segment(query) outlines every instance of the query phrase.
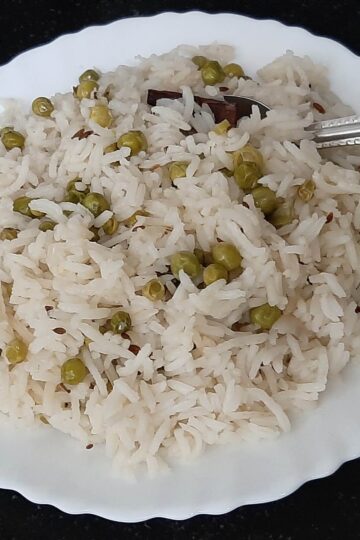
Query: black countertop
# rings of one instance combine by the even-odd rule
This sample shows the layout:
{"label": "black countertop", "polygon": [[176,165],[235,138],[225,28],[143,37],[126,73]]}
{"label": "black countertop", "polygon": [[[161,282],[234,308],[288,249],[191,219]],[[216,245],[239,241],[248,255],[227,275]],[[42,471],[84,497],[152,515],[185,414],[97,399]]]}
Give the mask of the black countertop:
{"label": "black countertop", "polygon": [[[118,524],[93,516],[69,516],[51,507],[32,504],[16,493],[0,489],[0,540],[45,540],[149,539],[199,540],[235,538],[241,540],[352,540],[360,538],[360,458],[345,465],[329,478],[310,482],[291,495],[277,502],[241,508],[223,516],[200,516],[181,522],[157,519],[137,524]],[[327,36],[339,41],[360,55],[360,0],[223,0],[219,3],[212,0],[155,0],[151,3],[144,0],[21,0],[8,0],[0,3],[0,64],[8,61],[15,55],[27,49],[47,42],[64,33],[72,32],[93,24],[103,24],[122,17],[153,14],[163,11],[184,11],[195,9],[211,12],[230,11],[259,18],[275,18],[287,24],[301,26],[315,33]]]}

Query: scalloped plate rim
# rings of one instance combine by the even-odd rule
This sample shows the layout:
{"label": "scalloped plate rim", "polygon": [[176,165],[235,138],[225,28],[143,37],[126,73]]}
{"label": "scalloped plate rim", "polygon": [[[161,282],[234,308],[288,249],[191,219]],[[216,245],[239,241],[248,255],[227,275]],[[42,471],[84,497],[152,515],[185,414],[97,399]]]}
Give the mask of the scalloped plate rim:
{"label": "scalloped plate rim", "polygon": [[[204,498],[200,500],[187,500],[174,508],[171,504],[159,507],[157,511],[138,508],[131,511],[114,506],[110,507],[101,503],[87,508],[87,502],[73,499],[66,490],[62,494],[56,493],[49,494],[47,485],[42,483],[36,486],[16,477],[2,478],[0,466],[0,487],[19,491],[28,499],[39,504],[50,504],[70,514],[86,513],[98,515],[109,519],[127,522],[141,521],[155,517],[163,517],[173,519],[184,519],[199,514],[210,514],[217,515],[230,511],[239,506],[272,501],[290,494],[305,482],[332,474],[342,463],[360,456],[360,431],[351,444],[346,445],[343,439],[338,440],[338,446],[328,453],[328,462],[324,464],[314,463],[301,473],[298,467],[294,468],[292,478],[288,478],[276,486],[269,486],[257,494],[248,495],[232,491],[218,500]],[[56,53],[57,48],[62,48],[64,44],[76,40],[84,40],[92,34],[132,24],[162,24],[166,18],[202,19],[213,20],[223,18],[234,18],[245,23],[262,25],[264,29],[270,27],[274,27],[281,32],[290,30],[303,38],[326,45],[359,64],[360,58],[341,43],[323,36],[318,36],[298,26],[289,26],[271,19],[258,19],[230,13],[209,14],[201,11],[191,11],[186,13],[166,12],[152,16],[123,19],[104,25],[94,25],[75,32],[60,36],[54,40],[19,54],[8,63],[0,66],[0,74],[10,73],[24,62],[31,61],[32,55],[41,54],[46,50]],[[335,396],[337,391],[335,387],[345,384],[351,386],[355,379],[360,382],[360,369],[351,365],[339,379],[340,383],[333,382]],[[331,401],[326,392],[324,401],[313,414],[321,417],[321,411]],[[306,423],[305,417],[300,423],[300,430]],[[351,378],[353,369],[356,377]],[[2,449],[2,444],[0,440],[0,456]],[[221,453],[221,449],[217,449],[216,453]]]}

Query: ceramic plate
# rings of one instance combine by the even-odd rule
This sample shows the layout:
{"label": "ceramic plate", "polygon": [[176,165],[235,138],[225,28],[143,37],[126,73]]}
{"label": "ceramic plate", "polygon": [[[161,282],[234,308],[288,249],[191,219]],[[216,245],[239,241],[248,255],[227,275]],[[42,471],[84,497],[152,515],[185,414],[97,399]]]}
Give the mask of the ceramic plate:
{"label": "ceramic plate", "polygon": [[[201,513],[220,514],[245,504],[265,502],[283,497],[308,480],[330,474],[345,461],[360,456],[360,366],[350,365],[329,387],[314,412],[301,416],[290,433],[270,442],[213,448],[191,465],[175,467],[172,471],[155,479],[143,478],[132,485],[112,475],[110,462],[106,459],[102,447],[87,451],[77,442],[46,427],[20,430],[2,420],[0,427],[0,487],[17,490],[33,502],[51,504],[69,513],[93,513],[116,521],[134,522],[157,516],[182,519]],[[153,17],[121,20],[106,26],[88,28],[78,33],[64,36],[49,44],[22,54],[0,69],[0,97],[15,97],[30,101],[34,96],[51,94],[71,88],[79,73],[89,66],[97,66],[105,71],[123,63],[132,63],[135,55],[161,54],[181,43],[206,44],[215,40],[235,46],[239,62],[251,76],[258,68],[290,49],[300,55],[306,54],[329,68],[332,88],[359,112],[358,89],[360,85],[360,59],[338,43],[311,34],[300,28],[287,27],[275,21],[259,21],[232,14],[211,15],[193,12],[184,14],[166,13]]]}

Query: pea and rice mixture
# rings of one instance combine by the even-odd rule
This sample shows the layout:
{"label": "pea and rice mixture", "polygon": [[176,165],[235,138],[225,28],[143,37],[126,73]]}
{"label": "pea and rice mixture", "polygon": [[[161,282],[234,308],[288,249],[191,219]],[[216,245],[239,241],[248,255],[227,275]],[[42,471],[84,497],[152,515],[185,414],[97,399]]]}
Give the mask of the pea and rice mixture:
{"label": "pea and rice mixture", "polygon": [[[260,70],[253,80],[235,60],[233,48],[216,44],[205,47],[182,46],[167,54],[139,60],[136,67],[121,66],[109,74],[88,68],[70,93],[34,99],[31,110],[10,99],[1,118],[0,171],[0,278],[2,284],[0,338],[0,411],[16,421],[46,423],[80,440],[86,446],[104,442],[107,454],[120,466],[133,468],[144,462],[153,472],[169,458],[184,460],[198,455],[206,445],[273,437],[289,429],[292,413],[313,408],[329,377],[338,373],[360,350],[360,327],[356,299],[359,282],[360,158],[355,152],[340,150],[319,154],[306,129],[315,120],[351,114],[330,91],[325,68],[289,53]],[[263,120],[257,108],[234,127],[226,119],[216,123],[210,107],[194,102],[194,96],[223,100],[224,95],[251,96],[272,108]],[[150,89],[182,92],[181,99],[160,98],[151,108],[146,101]]]}

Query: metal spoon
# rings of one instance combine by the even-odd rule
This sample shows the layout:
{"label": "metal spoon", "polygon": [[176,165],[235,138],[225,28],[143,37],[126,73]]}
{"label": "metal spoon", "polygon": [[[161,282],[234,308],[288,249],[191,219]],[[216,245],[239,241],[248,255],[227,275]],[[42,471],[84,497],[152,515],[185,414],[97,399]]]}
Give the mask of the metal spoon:
{"label": "metal spoon", "polygon": [[[329,148],[343,146],[360,145],[360,116],[354,115],[348,117],[326,120],[313,123],[305,130],[312,132],[314,140],[318,148]],[[229,96],[225,95],[222,100],[206,97],[194,96],[194,101],[200,105],[207,104],[213,113],[216,123],[220,122],[225,119],[229,121],[231,126],[236,126],[238,119],[251,115],[253,106],[257,106],[260,112],[261,118],[264,118],[271,109],[263,103],[252,98],[239,96]],[[183,96],[180,92],[168,91],[164,91],[148,89],[147,104],[154,106],[158,100],[163,98],[172,99],[179,99]]]}
{"label": "metal spoon", "polygon": [[[305,129],[313,133],[313,138],[318,148],[329,148],[341,146],[345,146],[360,145],[360,116],[356,115],[351,116],[315,122]],[[271,109],[263,103],[252,98],[233,96],[224,96],[225,101],[236,104],[237,114],[238,118],[251,115],[253,106],[258,106],[261,118],[264,118]]]}

